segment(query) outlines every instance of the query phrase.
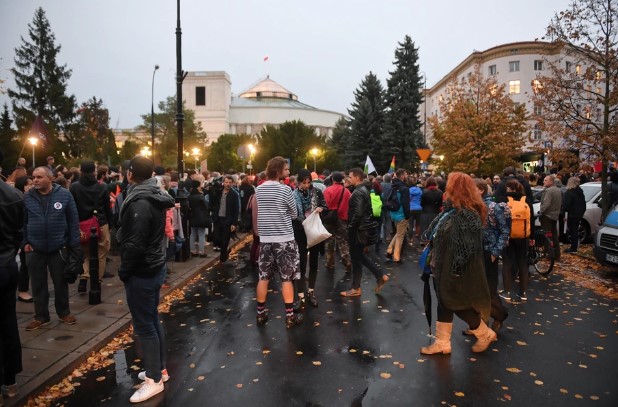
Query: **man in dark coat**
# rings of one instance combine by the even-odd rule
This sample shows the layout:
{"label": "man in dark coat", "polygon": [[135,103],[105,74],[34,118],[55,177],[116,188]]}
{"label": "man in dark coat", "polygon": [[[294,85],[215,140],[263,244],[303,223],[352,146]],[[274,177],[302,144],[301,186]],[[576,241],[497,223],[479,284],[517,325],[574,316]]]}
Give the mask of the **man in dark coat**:
{"label": "man in dark coat", "polygon": [[231,234],[235,232],[238,223],[240,198],[238,192],[232,187],[234,180],[231,175],[225,175],[223,182],[223,190],[220,198],[213,208],[214,226],[214,236],[215,242],[218,242],[218,248],[220,252],[220,261],[223,263],[228,260],[229,252],[228,248]]}
{"label": "man in dark coat", "polygon": [[[80,176],[77,182],[71,183],[69,190],[73,196],[77,207],[79,221],[82,222],[96,216],[98,220],[100,232],[100,238],[98,244],[98,261],[99,277],[102,277],[106,268],[106,259],[110,246],[110,240],[109,219],[111,218],[109,192],[106,185],[98,182],[95,176],[96,170],[95,163],[91,161],[83,161],[80,166]],[[84,252],[83,274],[81,275],[78,287],[78,293],[85,294],[87,282],[90,277],[89,262],[89,243],[81,245]]]}
{"label": "man in dark coat", "polygon": [[37,167],[33,172],[33,187],[24,196],[26,211],[23,249],[26,254],[26,260],[30,275],[35,308],[35,318],[26,326],[26,330],[34,330],[50,323],[48,282],[47,277],[48,269],[53,281],[55,296],[54,301],[57,314],[60,320],[68,324],[76,324],[76,318],[70,314],[69,301],[68,282],[74,282],[76,276],[69,276],[66,272],[69,253],[81,252],[80,243],[78,212],[73,197],[69,191],[56,184],[52,184],[52,172],[46,167]]}
{"label": "man in dark coat", "polygon": [[141,344],[145,369],[145,373],[139,373],[144,382],[129,400],[134,403],[145,401],[164,390],[163,382],[169,378],[164,362],[165,351],[163,331],[160,324],[157,308],[160,300],[160,292],[165,255],[162,249],[167,209],[174,207],[174,198],[160,189],[153,175],[153,162],[143,156],[135,156],[128,166],[127,176],[130,183],[125,200],[120,211],[120,221],[121,227],[117,233],[121,251],[121,264],[119,270],[119,277],[124,282],[128,306],[131,314],[135,333]]}
{"label": "man in dark coat", "polygon": [[[23,237],[24,202],[20,191],[0,180],[0,313],[0,382],[2,386],[2,393],[6,393],[10,397],[17,394],[16,375],[22,371],[22,356],[21,345],[16,314],[16,293],[18,282],[18,267],[16,261],[16,255]],[[0,151],[0,164],[2,159]]]}

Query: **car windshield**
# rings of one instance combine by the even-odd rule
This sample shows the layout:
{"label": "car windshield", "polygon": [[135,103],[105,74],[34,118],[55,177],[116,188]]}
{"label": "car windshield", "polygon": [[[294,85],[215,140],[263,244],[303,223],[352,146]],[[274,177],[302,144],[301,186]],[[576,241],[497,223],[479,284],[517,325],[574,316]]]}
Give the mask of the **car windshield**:
{"label": "car windshield", "polygon": [[584,193],[586,202],[590,202],[598,193],[600,191],[601,187],[600,185],[588,185],[584,184],[580,186]]}

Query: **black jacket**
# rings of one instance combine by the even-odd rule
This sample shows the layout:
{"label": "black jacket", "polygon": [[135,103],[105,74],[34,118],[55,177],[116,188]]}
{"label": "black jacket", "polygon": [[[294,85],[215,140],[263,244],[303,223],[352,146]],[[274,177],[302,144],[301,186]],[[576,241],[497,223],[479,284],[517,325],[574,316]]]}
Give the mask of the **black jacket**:
{"label": "black jacket", "polygon": [[204,194],[197,190],[192,190],[188,198],[189,208],[189,217],[190,227],[198,227],[202,228],[211,227],[212,221],[209,210],[206,203]]}
{"label": "black jacket", "polygon": [[568,219],[581,219],[586,211],[586,203],[584,194],[582,189],[578,185],[578,187],[567,190],[564,196],[563,208],[566,213],[568,213]]}
{"label": "black jacket", "polygon": [[23,239],[23,228],[25,209],[22,192],[2,181],[0,181],[0,266],[3,266],[15,258],[18,249]]}
{"label": "black jacket", "polygon": [[226,226],[237,225],[239,217],[240,209],[240,198],[238,192],[232,187],[227,195],[224,203],[221,198],[215,207],[213,207],[212,212],[214,218],[217,219],[219,210],[221,204],[226,204],[226,211],[225,224]]}
{"label": "black jacket", "polygon": [[410,201],[409,188],[405,184],[405,183],[398,178],[394,178],[392,182],[392,188],[399,192],[400,192],[400,203],[405,219],[410,219]]}
{"label": "black jacket", "polygon": [[360,184],[355,187],[349,200],[348,219],[348,223],[347,227],[349,232],[354,232],[365,227],[367,227],[373,222],[370,196],[367,189],[364,185]]}
{"label": "black jacket", "polygon": [[108,224],[111,217],[109,191],[106,184],[100,184],[93,175],[81,175],[77,182],[71,184],[69,189],[74,198],[77,208],[79,220],[81,222],[92,217],[96,209],[99,225],[102,226]]}
{"label": "black jacket", "polygon": [[443,203],[443,192],[439,189],[433,189],[425,188],[422,192],[421,199],[422,213],[438,214]]}
{"label": "black jacket", "polygon": [[119,276],[122,281],[127,281],[131,276],[150,277],[157,277],[165,261],[165,256],[162,249],[162,241],[164,236],[166,216],[166,210],[174,206],[174,199],[168,194],[164,192],[157,186],[155,178],[151,178],[140,184],[129,187],[126,198],[120,210],[120,222],[121,226],[117,233],[117,237],[120,247],[121,263],[119,271]]}

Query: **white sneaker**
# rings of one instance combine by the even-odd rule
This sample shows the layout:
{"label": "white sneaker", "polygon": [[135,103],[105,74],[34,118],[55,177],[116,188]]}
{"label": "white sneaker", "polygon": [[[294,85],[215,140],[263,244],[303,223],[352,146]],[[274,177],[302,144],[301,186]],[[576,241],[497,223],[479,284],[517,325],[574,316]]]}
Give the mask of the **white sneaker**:
{"label": "white sneaker", "polygon": [[152,379],[145,377],[145,381],[141,386],[131,397],[129,402],[136,403],[145,401],[160,393],[164,390],[163,380],[161,380],[157,383]]}
{"label": "white sneaker", "polygon": [[[162,375],[162,380],[164,383],[168,381],[170,377],[167,371],[167,369],[164,369],[161,371]],[[147,372],[143,371],[138,374],[138,378],[143,381],[146,379],[146,373]]]}

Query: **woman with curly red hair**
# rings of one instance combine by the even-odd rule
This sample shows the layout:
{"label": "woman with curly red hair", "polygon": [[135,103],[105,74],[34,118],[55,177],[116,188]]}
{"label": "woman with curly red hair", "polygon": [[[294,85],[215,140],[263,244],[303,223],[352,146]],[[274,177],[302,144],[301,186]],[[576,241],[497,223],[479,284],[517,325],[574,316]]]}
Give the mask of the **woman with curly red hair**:
{"label": "woman with curly red hair", "polygon": [[434,286],[438,299],[438,306],[435,342],[429,346],[421,348],[421,354],[450,354],[451,350],[450,340],[454,314],[467,323],[472,333],[478,338],[472,348],[472,352],[484,352],[497,337],[496,333],[484,324],[490,317],[491,299],[484,269],[483,248],[483,226],[486,219],[487,209],[472,178],[464,173],[456,172],[449,175],[445,193],[445,200],[442,213],[434,219],[425,234],[431,241],[432,248],[430,264],[434,280]]}

